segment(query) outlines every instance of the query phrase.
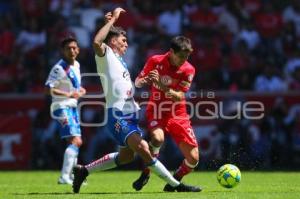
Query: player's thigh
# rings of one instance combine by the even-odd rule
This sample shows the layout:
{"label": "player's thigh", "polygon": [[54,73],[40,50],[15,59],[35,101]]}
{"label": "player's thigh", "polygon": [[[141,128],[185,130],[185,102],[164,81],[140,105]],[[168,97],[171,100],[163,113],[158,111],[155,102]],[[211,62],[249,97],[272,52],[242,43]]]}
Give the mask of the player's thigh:
{"label": "player's thigh", "polygon": [[195,136],[194,132],[189,120],[170,120],[167,127],[169,132],[169,133],[179,147],[185,158],[191,163],[198,161],[199,157],[198,146],[197,140]]}
{"label": "player's thigh", "polygon": [[162,143],[164,140],[164,126],[166,126],[165,121],[161,118],[157,118],[155,115],[153,110],[152,110],[148,105],[146,114],[147,122],[147,128],[149,129],[149,133],[151,138],[151,141],[154,142]]}

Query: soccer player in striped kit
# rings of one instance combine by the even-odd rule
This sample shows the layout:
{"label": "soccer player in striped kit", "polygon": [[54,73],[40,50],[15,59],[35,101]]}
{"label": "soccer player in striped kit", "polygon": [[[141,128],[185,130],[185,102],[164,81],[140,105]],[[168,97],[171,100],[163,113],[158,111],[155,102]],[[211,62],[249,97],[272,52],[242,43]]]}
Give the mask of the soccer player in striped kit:
{"label": "soccer player in striped kit", "polygon": [[81,85],[80,63],[76,59],[79,53],[79,48],[77,40],[72,37],[67,37],[62,40],[61,45],[62,57],[52,68],[48,76],[48,78],[45,84],[48,88],[52,97],[51,110],[51,117],[60,123],[60,136],[67,141],[68,145],[64,153],[62,170],[61,171],[61,175],[58,180],[58,184],[73,184],[73,179],[72,170],[73,166],[77,164],[77,159],[80,146],[82,145],[81,132],[79,120],[79,114],[77,108],[78,99],[86,93],[86,90]]}

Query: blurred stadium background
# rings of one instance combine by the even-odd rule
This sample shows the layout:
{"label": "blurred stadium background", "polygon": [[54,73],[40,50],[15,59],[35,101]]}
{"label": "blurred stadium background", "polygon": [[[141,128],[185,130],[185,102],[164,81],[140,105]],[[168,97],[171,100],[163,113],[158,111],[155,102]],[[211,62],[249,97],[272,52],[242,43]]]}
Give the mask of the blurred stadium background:
{"label": "blurred stadium background", "polygon": [[[162,0],[43,0],[0,0],[0,6],[0,169],[60,169],[64,147],[58,135],[58,127],[49,117],[49,99],[44,92],[44,83],[51,67],[60,58],[59,49],[59,42],[64,36],[72,34],[78,39],[81,49],[79,58],[82,73],[96,73],[96,68],[91,43],[94,33],[103,22],[104,13],[118,6],[125,8],[127,13],[122,15],[118,23],[128,31],[129,48],[126,57],[133,79],[142,68],[147,56],[167,51],[169,38],[175,35],[184,34],[192,39],[195,50],[189,61],[196,67],[196,75],[189,95],[191,103],[207,100],[224,104],[224,114],[235,115],[239,110],[237,104],[251,100],[263,103],[265,107],[263,119],[251,120],[245,118],[226,120],[219,118],[212,120],[199,120],[193,116],[192,121],[200,146],[201,158],[198,170],[215,169],[224,163],[233,163],[244,169],[281,170],[298,170],[300,166],[300,0]],[[84,144],[81,149],[79,162],[86,163],[105,153],[116,150],[116,145],[104,127],[82,127]],[[171,169],[177,166],[182,159],[172,141],[168,139],[160,158]],[[103,119],[103,107],[95,105],[88,105],[83,107],[81,114],[82,120],[87,123],[97,123]],[[88,76],[83,78],[83,85],[87,88],[88,94],[101,94],[101,86],[97,77]],[[103,99],[88,98],[82,99],[88,103],[92,101],[103,101]],[[137,99],[142,100],[143,89],[136,92]],[[214,92],[214,97],[207,96],[207,92]],[[133,163],[127,168],[138,168]],[[204,112],[207,107],[203,107],[199,112]]]}

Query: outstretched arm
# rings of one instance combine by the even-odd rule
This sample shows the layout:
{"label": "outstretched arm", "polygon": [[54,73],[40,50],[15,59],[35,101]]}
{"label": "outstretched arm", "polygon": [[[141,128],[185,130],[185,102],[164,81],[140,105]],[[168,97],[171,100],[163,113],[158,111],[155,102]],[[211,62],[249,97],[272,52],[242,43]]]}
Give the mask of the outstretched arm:
{"label": "outstretched arm", "polygon": [[117,20],[122,12],[126,12],[125,11],[123,8],[117,7],[113,12],[113,13],[110,12],[106,13],[105,18],[106,23],[97,33],[94,38],[93,45],[94,50],[97,55],[99,56],[103,56],[105,53],[105,48],[103,44],[103,42],[107,36],[107,33],[108,35],[110,29]]}

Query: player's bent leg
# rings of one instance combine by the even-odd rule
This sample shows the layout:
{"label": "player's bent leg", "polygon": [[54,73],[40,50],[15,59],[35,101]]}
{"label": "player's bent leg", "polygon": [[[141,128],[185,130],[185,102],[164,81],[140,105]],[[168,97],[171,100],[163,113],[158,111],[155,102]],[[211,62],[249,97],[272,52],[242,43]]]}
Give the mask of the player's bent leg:
{"label": "player's bent leg", "polygon": [[146,164],[151,162],[153,158],[152,158],[149,147],[148,143],[144,140],[141,137],[138,133],[133,133],[128,136],[127,141],[126,139],[128,147],[135,152],[143,159]]}
{"label": "player's bent leg", "polygon": [[[175,172],[174,174],[174,178],[179,181],[186,175],[193,171],[194,169],[197,165],[199,160],[199,156],[198,147],[196,147],[186,143],[181,143],[180,142],[179,147],[183,154],[185,158],[182,163],[179,167]],[[176,190],[168,184],[166,184],[163,190],[169,192],[173,192]]]}
{"label": "player's bent leg", "polygon": [[80,189],[81,186],[86,178],[91,172],[108,170],[116,167],[122,164],[126,164],[134,159],[134,154],[132,150],[128,148],[121,148],[120,152],[117,152],[108,154],[97,160],[92,162],[89,164],[85,166],[80,165],[76,165],[73,169],[74,176],[73,187],[73,192],[75,193],[79,193]]}
{"label": "player's bent leg", "polygon": [[[161,146],[164,141],[164,133],[162,129],[160,128],[156,128],[152,130],[151,130],[150,134],[151,138],[151,140],[149,143],[150,151],[153,156],[153,157],[157,158],[159,155],[159,151]],[[140,191],[148,182],[150,177],[150,169],[147,167],[146,167],[142,170],[141,174],[138,179],[133,182],[132,186],[136,191]]]}
{"label": "player's bent leg", "polygon": [[175,172],[174,177],[178,180],[180,181],[183,177],[193,171],[196,166],[198,165],[199,157],[198,147],[197,146],[193,146],[187,143],[182,142],[182,143],[179,144],[179,147],[182,153],[185,158],[180,166]]}
{"label": "player's bent leg", "polygon": [[149,147],[147,142],[141,138],[139,134],[132,134],[128,137],[127,142],[128,146],[134,151],[142,158],[146,165],[160,177],[166,181],[173,186],[178,186],[179,182],[172,177],[172,176],[166,168],[161,164],[159,160],[153,158],[150,152]]}
{"label": "player's bent leg", "polygon": [[173,188],[168,190],[164,189],[164,191],[172,192],[176,190],[178,192],[199,192],[203,190],[200,187],[192,186],[181,183],[174,178],[171,174],[158,159],[154,159],[152,163],[149,167],[155,174],[168,183],[169,186]]}
{"label": "player's bent leg", "polygon": [[152,157],[150,151],[149,152],[149,147],[146,141],[141,139],[141,138],[138,134],[134,134],[137,136],[132,135],[129,137],[127,142],[130,147],[142,157],[145,163],[149,166],[150,170],[154,172],[155,174],[173,187],[174,187],[176,191],[183,192],[198,192],[202,190],[198,187],[197,187],[186,185],[177,181],[165,167],[158,159]]}

